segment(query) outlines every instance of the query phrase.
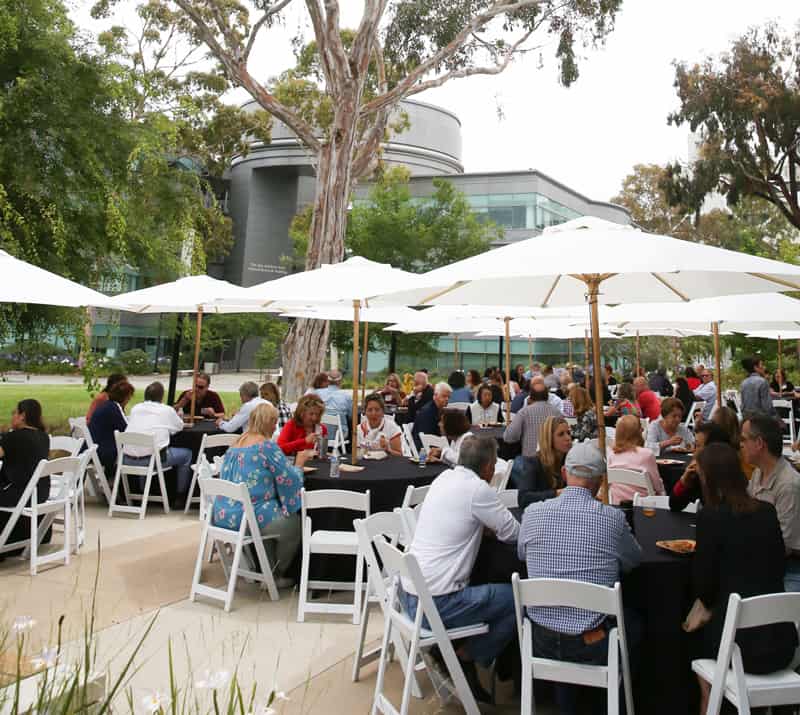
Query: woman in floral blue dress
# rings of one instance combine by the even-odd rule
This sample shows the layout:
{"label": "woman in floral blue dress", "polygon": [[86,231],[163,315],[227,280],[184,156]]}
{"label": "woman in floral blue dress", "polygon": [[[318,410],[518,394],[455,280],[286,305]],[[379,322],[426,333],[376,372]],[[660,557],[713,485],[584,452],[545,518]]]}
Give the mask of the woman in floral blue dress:
{"label": "woman in floral blue dress", "polygon": [[[294,467],[287,460],[281,449],[269,437],[274,433],[278,418],[277,409],[269,402],[258,406],[249,416],[248,429],[227,451],[221,467],[220,478],[235,483],[243,483],[247,486],[261,534],[265,536],[278,536],[277,542],[272,539],[265,542],[270,562],[275,572],[277,586],[284,589],[295,583],[285,575],[299,549],[301,541],[301,491],[303,487],[303,466],[311,452],[298,452]],[[244,512],[241,503],[222,497],[216,497],[213,508],[213,524],[232,529],[239,528]]]}

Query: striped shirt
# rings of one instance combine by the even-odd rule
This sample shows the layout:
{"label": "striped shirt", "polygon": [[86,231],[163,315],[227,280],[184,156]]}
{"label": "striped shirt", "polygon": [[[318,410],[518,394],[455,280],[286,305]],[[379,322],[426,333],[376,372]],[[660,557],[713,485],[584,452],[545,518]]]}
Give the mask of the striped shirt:
{"label": "striped shirt", "polygon": [[547,402],[540,401],[529,404],[514,415],[512,421],[504,432],[503,440],[508,443],[522,442],[522,455],[526,457],[535,457],[538,449],[538,435],[541,426],[548,417],[562,417],[561,411]]}

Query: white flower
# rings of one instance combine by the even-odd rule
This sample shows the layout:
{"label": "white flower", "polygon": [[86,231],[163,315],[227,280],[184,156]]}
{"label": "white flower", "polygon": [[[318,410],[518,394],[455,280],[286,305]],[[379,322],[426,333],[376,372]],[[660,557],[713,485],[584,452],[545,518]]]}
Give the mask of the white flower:
{"label": "white flower", "polygon": [[31,662],[34,668],[51,668],[55,666],[58,660],[58,649],[54,647],[50,648],[45,647],[39,655],[32,658]]}
{"label": "white flower", "polygon": [[170,701],[169,697],[157,689],[144,697],[141,702],[146,711],[152,715],[166,709]]}
{"label": "white flower", "polygon": [[12,629],[15,633],[20,634],[33,628],[36,622],[31,616],[17,616],[14,620],[12,627]]}
{"label": "white flower", "polygon": [[206,670],[203,677],[195,682],[195,686],[199,689],[209,689],[214,690],[224,687],[230,679],[230,672],[223,670],[217,671],[212,673],[210,670]]}
{"label": "white flower", "polygon": [[284,691],[276,691],[274,694],[274,699],[276,700],[285,701],[289,701],[290,699],[286,694]]}

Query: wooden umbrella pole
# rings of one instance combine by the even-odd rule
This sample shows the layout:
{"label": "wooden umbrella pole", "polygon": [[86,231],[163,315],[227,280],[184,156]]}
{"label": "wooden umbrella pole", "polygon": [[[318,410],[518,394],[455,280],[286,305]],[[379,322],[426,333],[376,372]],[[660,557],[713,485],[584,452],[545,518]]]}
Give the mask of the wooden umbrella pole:
{"label": "wooden umbrella pole", "polygon": [[568,366],[571,370],[572,363],[573,361],[572,350],[572,339],[568,337]]}
{"label": "wooden umbrella pole", "polygon": [[718,409],[722,406],[722,392],[721,369],[720,351],[719,332],[719,326],[718,322],[712,322],[712,330],[714,343],[715,361],[715,377],[717,390],[716,391],[716,400]]}
{"label": "wooden umbrella pole", "polygon": [[362,403],[365,398],[367,369],[369,348],[368,340],[369,334],[369,323],[367,320],[364,324],[364,341],[363,343],[364,347],[361,359],[362,365],[362,375],[361,379],[362,393]]}
{"label": "wooden umbrella pole", "polygon": [[458,334],[454,334],[454,370],[459,371],[459,339]]}
{"label": "wooden umbrella pole", "polygon": [[529,370],[533,362],[532,339],[532,338],[529,334],[528,341],[529,365]]}
{"label": "wooden umbrella pole", "polygon": [[636,331],[635,344],[636,375],[636,377],[640,377],[640,335],[638,330]]}
{"label": "wooden umbrella pole", "polygon": [[[778,335],[777,340],[777,364],[778,370],[782,373],[782,342],[781,337],[782,336]],[[779,383],[779,391],[782,387]]]}
{"label": "wooden umbrella pole", "polygon": [[506,425],[510,422],[511,411],[510,406],[511,401],[510,396],[510,323],[511,317],[504,317],[505,329],[505,349],[506,395]]}
{"label": "wooden umbrella pole", "polygon": [[584,382],[585,384],[585,388],[587,391],[590,389],[589,368],[589,331],[585,331],[584,342],[584,348],[585,378]]}
{"label": "wooden umbrella pole", "polygon": [[198,306],[196,321],[196,329],[193,368],[192,394],[191,401],[190,421],[194,423],[195,417],[196,395],[196,381],[199,369],[200,341],[202,326],[203,310],[201,306]]}
{"label": "wooden umbrella pole", "polygon": [[[594,277],[586,281],[590,310],[592,337],[593,368],[595,377],[594,384],[595,389],[594,399],[597,418],[598,440],[598,449],[605,459],[605,431],[603,395],[603,388],[601,378],[601,356],[599,334],[599,316],[598,305],[599,287],[602,280],[598,277]],[[608,486],[606,473],[603,478],[602,496],[604,503],[608,503]]]}
{"label": "wooden umbrella pole", "polygon": [[358,418],[358,397],[359,375],[359,348],[360,328],[359,324],[360,310],[360,300],[354,300],[353,303],[354,316],[353,321],[353,378],[352,401],[352,411],[351,418],[352,422],[351,437],[351,448],[352,462],[355,466],[358,456],[357,438]]}

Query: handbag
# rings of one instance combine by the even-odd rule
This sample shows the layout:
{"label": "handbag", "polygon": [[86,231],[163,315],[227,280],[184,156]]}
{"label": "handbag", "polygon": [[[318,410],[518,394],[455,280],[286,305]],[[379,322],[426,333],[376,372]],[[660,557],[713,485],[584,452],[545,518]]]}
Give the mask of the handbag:
{"label": "handbag", "polygon": [[706,607],[698,597],[694,602],[687,616],[682,625],[683,630],[688,633],[696,631],[706,625],[711,620],[713,613]]}

